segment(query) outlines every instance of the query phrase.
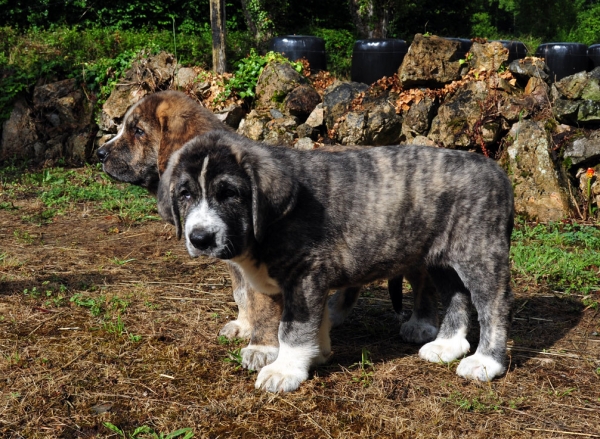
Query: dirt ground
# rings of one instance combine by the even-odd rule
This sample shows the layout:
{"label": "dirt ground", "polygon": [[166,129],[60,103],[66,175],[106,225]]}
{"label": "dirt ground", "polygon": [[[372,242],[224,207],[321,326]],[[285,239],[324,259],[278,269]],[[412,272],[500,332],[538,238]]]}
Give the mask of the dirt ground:
{"label": "dirt ground", "polygon": [[[388,300],[385,283],[369,285],[346,323],[332,331],[333,356],[326,365],[317,369],[298,391],[288,394],[268,394],[254,389],[255,374],[237,367],[234,352],[245,344],[239,340],[228,344],[217,337],[219,329],[237,314],[224,264],[208,259],[190,259],[170,226],[154,220],[131,226],[86,204],[44,226],[21,221],[28,204],[17,210],[0,210],[0,438],[89,438],[120,437],[103,424],[109,421],[130,436],[137,427],[147,426],[164,435],[189,426],[198,438],[393,438],[567,438],[600,437],[600,320],[598,310],[585,307],[576,295],[568,297],[521,279],[513,279],[516,302],[510,344],[510,366],[507,375],[490,383],[473,383],[455,375],[456,364],[431,364],[418,359],[418,346],[402,343],[398,337],[400,324]],[[476,315],[469,340],[473,349],[477,344]],[[409,292],[404,296],[405,319],[413,304]]]}

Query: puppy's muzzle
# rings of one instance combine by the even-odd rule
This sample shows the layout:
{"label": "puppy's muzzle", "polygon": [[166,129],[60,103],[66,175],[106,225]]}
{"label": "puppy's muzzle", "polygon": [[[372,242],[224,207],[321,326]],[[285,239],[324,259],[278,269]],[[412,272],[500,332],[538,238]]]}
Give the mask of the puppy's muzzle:
{"label": "puppy's muzzle", "polygon": [[202,228],[194,228],[189,235],[189,240],[194,247],[202,251],[206,251],[212,248],[216,247],[216,237],[215,233],[206,230]]}

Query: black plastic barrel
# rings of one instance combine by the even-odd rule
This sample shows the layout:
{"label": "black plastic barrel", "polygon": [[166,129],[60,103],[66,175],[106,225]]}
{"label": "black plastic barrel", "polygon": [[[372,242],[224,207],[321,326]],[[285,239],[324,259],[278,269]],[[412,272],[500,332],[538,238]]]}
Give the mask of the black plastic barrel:
{"label": "black plastic barrel", "polygon": [[584,44],[576,43],[568,43],[558,42],[556,43],[545,43],[540,45],[536,51],[534,56],[544,58],[547,65],[551,73],[551,80],[556,81],[582,71],[586,71],[588,67],[588,55],[587,51],[588,47]]}
{"label": "black plastic barrel", "polygon": [[351,72],[351,80],[355,82],[359,82],[367,84],[371,84],[385,76],[390,77],[397,72],[407,52],[408,47],[405,41],[400,39],[392,39],[379,38],[373,39],[356,40],[353,49]]}
{"label": "black plastic barrel", "polygon": [[509,56],[508,61],[509,65],[513,60],[520,59],[527,57],[527,49],[524,43],[519,41],[507,40],[493,40],[489,42],[500,42],[503,46],[505,48],[509,51]]}
{"label": "black plastic barrel", "polygon": [[470,39],[446,37],[445,39],[459,42],[460,44],[458,55],[460,59],[465,59],[466,55],[469,51],[472,45],[472,41]]}
{"label": "black plastic barrel", "polygon": [[295,61],[302,58],[306,58],[310,64],[311,71],[316,72],[322,70],[326,70],[326,58],[325,43],[323,39],[315,36],[297,35],[287,35],[274,38],[270,41],[269,50],[280,53],[290,60]]}
{"label": "black plastic barrel", "polygon": [[589,60],[590,60],[590,69],[594,69],[595,68],[600,67],[600,44],[594,44],[590,46],[589,46],[587,51]]}

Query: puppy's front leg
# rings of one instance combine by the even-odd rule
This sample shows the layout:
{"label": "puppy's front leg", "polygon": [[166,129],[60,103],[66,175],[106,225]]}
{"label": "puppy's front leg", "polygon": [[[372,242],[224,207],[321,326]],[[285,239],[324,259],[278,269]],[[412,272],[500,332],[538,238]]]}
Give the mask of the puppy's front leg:
{"label": "puppy's front leg", "polygon": [[248,296],[253,293],[249,284],[238,267],[233,264],[229,263],[227,265],[231,280],[234,300],[238,307],[238,314],[237,319],[229,322],[220,330],[219,335],[227,337],[228,339],[241,338],[246,339],[251,338],[252,332],[252,320],[249,309]]}
{"label": "puppy's front leg", "polygon": [[247,297],[248,313],[252,327],[252,333],[249,345],[241,350],[242,360],[242,366],[249,369],[258,371],[265,366],[273,362],[277,358],[279,346],[278,333],[278,329],[282,314],[283,304],[283,297],[281,294],[273,295],[268,295],[260,293],[253,289],[249,289]]}
{"label": "puppy's front leg", "polygon": [[331,352],[329,333],[330,328],[329,315],[326,303],[327,290],[321,291],[316,295],[313,289],[297,289],[292,293],[284,292],[284,309],[279,328],[279,350],[277,358],[274,362],[262,368],[258,375],[255,387],[271,392],[286,392],[295,390],[308,378],[309,370],[312,366],[324,363],[328,358]]}

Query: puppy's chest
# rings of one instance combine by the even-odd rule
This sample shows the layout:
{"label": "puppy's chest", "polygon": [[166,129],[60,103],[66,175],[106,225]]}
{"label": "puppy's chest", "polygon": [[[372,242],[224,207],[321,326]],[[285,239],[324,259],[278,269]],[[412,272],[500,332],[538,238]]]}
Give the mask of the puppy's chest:
{"label": "puppy's chest", "polygon": [[264,294],[273,295],[281,293],[281,288],[278,282],[269,276],[268,270],[266,264],[262,263],[257,264],[255,260],[247,256],[242,256],[232,260],[243,272],[246,279],[254,289]]}

